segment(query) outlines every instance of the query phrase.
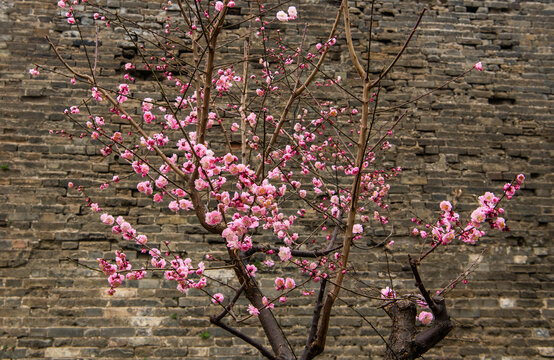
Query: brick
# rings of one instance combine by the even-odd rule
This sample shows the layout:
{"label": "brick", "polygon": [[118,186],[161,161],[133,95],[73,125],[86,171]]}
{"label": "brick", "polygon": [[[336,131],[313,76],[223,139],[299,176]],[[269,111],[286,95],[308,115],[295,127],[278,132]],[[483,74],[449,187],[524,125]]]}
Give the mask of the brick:
{"label": "brick", "polygon": [[[554,317],[551,244],[554,207],[552,196],[552,102],[551,9],[547,1],[529,3],[485,1],[434,1],[403,56],[382,83],[379,104],[389,107],[413,99],[482,60],[485,67],[408,106],[408,115],[393,132],[391,151],[377,153],[376,166],[401,166],[405,171],[391,183],[390,198],[395,234],[388,260],[380,247],[351,251],[358,276],[372,286],[363,290],[378,296],[378,289],[389,285],[387,266],[391,269],[395,289],[404,294],[413,291],[413,279],[405,258],[418,252],[421,245],[407,236],[413,225],[409,220],[414,214],[434,223],[440,201],[452,199],[452,190],[463,190],[455,209],[465,219],[477,205],[476,197],[489,190],[498,195],[503,184],[521,171],[528,177],[523,189],[513,201],[503,203],[511,233],[489,233],[478,245],[453,244],[421,266],[428,289],[441,289],[474,261],[486,245],[489,250],[466,284],[460,284],[448,294],[447,305],[458,326],[454,338],[483,340],[479,345],[448,338],[426,356],[431,358],[520,359],[552,356],[550,319]],[[122,159],[103,158],[89,141],[47,134],[49,129],[66,129],[77,136],[82,131],[63,115],[63,109],[89,96],[90,86],[80,83],[71,86],[66,79],[43,71],[40,76],[31,80],[26,68],[37,62],[63,70],[43,37],[49,33],[72,66],[89,71],[82,44],[93,52],[92,13],[78,18],[87,38],[82,41],[78,32],[59,16],[55,3],[30,0],[6,7],[1,21],[0,48],[0,202],[0,280],[0,332],[4,334],[0,358],[116,358],[259,359],[259,354],[252,347],[209,324],[208,318],[218,310],[197,290],[183,294],[161,276],[121,286],[112,298],[104,293],[109,288],[105,276],[65,260],[66,255],[96,269],[98,257],[114,258],[114,250],[123,248],[135,267],[149,260],[137,247],[113,234],[84,203],[81,194],[66,188],[69,181],[86,186],[88,195],[106,211],[124,217],[157,248],[167,240],[196,264],[208,250],[219,260],[209,265],[225,267],[226,247],[221,237],[208,234],[192,216],[174,216],[164,203],[158,206],[136,192],[136,177],[126,178],[101,193],[96,187],[117,172],[130,170]],[[373,79],[394,58],[414,23],[420,3],[409,1],[376,2],[370,75]],[[336,303],[323,359],[383,358],[383,340],[349,308]],[[267,25],[268,32],[281,27],[292,45],[302,43],[304,23],[309,23],[303,50],[310,51],[328,32],[336,2],[312,2],[298,4],[301,21]],[[98,81],[109,89],[121,83],[122,63],[140,63],[132,42],[117,28],[110,32],[101,31]],[[297,349],[303,346],[312,311],[311,299],[291,293],[287,302],[274,310]],[[164,14],[154,2],[112,0],[107,5],[143,26],[161,30],[166,15],[176,22],[180,12],[175,2]],[[322,69],[331,77],[341,75],[343,85],[357,95],[362,89],[340,36]],[[364,61],[366,56],[370,1],[350,1],[354,46]],[[385,313],[344,290],[340,298],[358,308],[386,338],[390,322]],[[272,281],[280,271],[296,276],[294,265],[266,269],[260,265],[257,278],[271,296],[278,296]],[[241,41],[230,42],[229,27],[223,30],[226,45],[217,56],[218,63],[233,63],[242,56]],[[131,85],[134,98],[151,97],[154,86],[140,84],[153,76],[139,67],[132,73],[138,80]],[[250,13],[247,4],[238,0],[235,9],[229,9],[229,25],[236,24],[244,32],[249,22],[239,23]],[[371,225],[357,245],[373,247],[390,232]],[[313,87],[313,97],[343,104],[342,94],[327,87]],[[397,114],[389,112],[379,114],[370,146]],[[247,321],[237,327],[267,345],[256,321]],[[233,270],[223,269],[208,273],[217,280],[236,287]],[[296,221],[301,239],[315,229],[314,217]],[[111,115],[108,130],[132,131],[124,120]],[[253,236],[262,243],[277,243],[272,233]],[[253,66],[259,72],[260,49],[252,48]],[[298,203],[290,199],[282,204],[291,214],[297,210]],[[225,150],[223,136],[214,135],[212,146]],[[236,113],[220,110],[225,122],[236,119]],[[278,114],[281,104],[267,103],[268,112]],[[208,289],[224,292],[227,300],[233,295],[223,286]],[[241,134],[230,134],[236,152]],[[237,311],[240,316],[247,304],[241,297]],[[133,116],[139,120],[142,112],[128,105]],[[179,53],[182,59],[191,59],[189,48]],[[201,339],[199,333],[208,329],[211,339]],[[95,115],[100,106],[88,103]],[[263,261],[266,257],[256,256],[251,261]],[[219,135],[219,124],[210,131]],[[347,284],[357,290],[362,284]]]}

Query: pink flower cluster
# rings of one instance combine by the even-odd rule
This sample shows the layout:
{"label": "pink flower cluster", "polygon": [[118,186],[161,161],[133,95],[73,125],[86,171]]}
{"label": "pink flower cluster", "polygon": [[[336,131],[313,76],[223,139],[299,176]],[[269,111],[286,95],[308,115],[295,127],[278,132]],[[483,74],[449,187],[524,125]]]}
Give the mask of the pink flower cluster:
{"label": "pink flower cluster", "polygon": [[[102,270],[107,277],[108,275],[108,281],[110,285],[110,289],[106,292],[110,295],[113,295],[115,293],[115,289],[121,285],[125,278],[129,280],[137,280],[141,279],[145,276],[145,272],[143,269],[135,271],[131,271],[132,266],[126,258],[126,254],[120,251],[115,251],[115,265],[110,264],[109,262],[104,259],[100,258],[97,259],[101,272]],[[120,272],[126,273],[126,276],[123,276]]]}
{"label": "pink flower cluster", "polygon": [[[474,210],[471,214],[470,219],[463,230],[458,230],[462,224],[458,213],[454,212],[451,203],[443,200],[440,204],[441,213],[440,218],[434,226],[427,224],[425,228],[432,228],[431,232],[434,243],[439,243],[443,245],[449,245],[451,241],[457,237],[465,243],[474,244],[486,233],[481,226],[485,223],[489,224],[491,229],[496,229],[502,231],[509,231],[505,219],[499,215],[504,214],[504,209],[498,206],[502,199],[487,191],[485,194],[479,197],[479,207]],[[504,187],[504,193],[507,199],[511,199],[515,192],[519,190],[525,178],[523,174],[519,174],[512,183],[507,183]],[[415,227],[412,231],[412,235],[426,238],[428,233]],[[411,220],[421,226],[421,221],[414,218]]]}
{"label": "pink flower cluster", "polygon": [[243,80],[240,77],[236,76],[234,71],[231,67],[226,69],[219,69],[218,71],[219,79],[215,80],[215,85],[217,90],[221,93],[228,92],[233,85],[233,81],[239,82]]}
{"label": "pink flower cluster", "polygon": [[275,289],[277,290],[294,289],[296,285],[294,279],[288,277],[285,279],[279,277],[275,279]]}
{"label": "pink flower cluster", "polygon": [[[223,2],[221,1],[217,1],[215,4],[215,10],[219,12],[222,11],[225,6]],[[232,0],[231,0],[227,3],[227,7],[232,8],[235,6],[235,2]]]}
{"label": "pink flower cluster", "polygon": [[295,7],[294,6],[290,6],[287,12],[281,11],[277,12],[276,16],[278,20],[283,22],[296,19],[297,17],[297,11]]}
{"label": "pink flower cluster", "polygon": [[[205,270],[205,266],[203,262],[198,263],[197,267],[195,270],[192,265],[192,261],[190,258],[182,259],[176,255],[174,259],[170,261],[171,270],[165,271],[165,278],[168,280],[172,280],[178,282],[177,288],[179,291],[184,292],[191,288],[198,289],[204,288],[207,284],[207,278],[201,276]],[[220,302],[224,299],[222,294],[215,294],[213,301],[215,300]],[[195,275],[199,277],[197,281],[191,278],[191,276]]]}
{"label": "pink flower cluster", "polygon": [[397,296],[396,292],[391,289],[388,286],[381,290],[381,298],[384,299],[395,299]]}

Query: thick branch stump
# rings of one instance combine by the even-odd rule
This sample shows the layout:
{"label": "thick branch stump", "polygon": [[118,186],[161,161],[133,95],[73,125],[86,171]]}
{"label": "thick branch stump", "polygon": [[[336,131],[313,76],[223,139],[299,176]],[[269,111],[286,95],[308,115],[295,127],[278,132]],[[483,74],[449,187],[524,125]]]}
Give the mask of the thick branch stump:
{"label": "thick branch stump", "polygon": [[411,360],[416,359],[433,347],[448,335],[450,331],[454,328],[454,324],[448,315],[444,299],[440,297],[433,297],[434,306],[436,310],[434,314],[434,319],[430,327],[417,334],[415,323],[416,315],[416,305],[407,300],[400,300],[388,306],[386,310],[393,322],[391,333],[389,337],[387,349],[385,357],[386,360]]}

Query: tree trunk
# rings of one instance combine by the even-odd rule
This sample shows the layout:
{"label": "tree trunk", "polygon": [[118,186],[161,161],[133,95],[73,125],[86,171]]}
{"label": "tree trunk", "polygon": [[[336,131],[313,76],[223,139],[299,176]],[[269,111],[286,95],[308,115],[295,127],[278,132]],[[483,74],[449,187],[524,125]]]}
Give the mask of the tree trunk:
{"label": "tree trunk", "polygon": [[451,321],[447,311],[444,298],[439,297],[433,297],[432,300],[434,304],[434,319],[430,326],[423,331],[417,333],[415,324],[416,314],[416,305],[408,300],[400,300],[388,306],[386,310],[393,322],[391,333],[388,342],[385,356],[385,360],[411,360],[416,359],[432,348],[449,334],[454,327],[454,323]]}
{"label": "tree trunk", "polygon": [[407,300],[401,300],[392,304],[386,309],[393,323],[391,332],[389,337],[388,344],[385,356],[385,360],[409,360],[414,359],[415,347],[414,340],[416,333],[415,323],[416,315],[416,305]]}

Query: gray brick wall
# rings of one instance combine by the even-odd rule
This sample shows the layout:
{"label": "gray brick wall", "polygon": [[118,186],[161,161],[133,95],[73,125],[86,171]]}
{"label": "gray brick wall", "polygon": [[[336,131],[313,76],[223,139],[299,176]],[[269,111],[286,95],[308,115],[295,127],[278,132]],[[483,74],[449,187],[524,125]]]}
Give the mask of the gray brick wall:
{"label": "gray brick wall", "polygon": [[[528,179],[521,193],[506,206],[511,232],[487,237],[480,246],[452,245],[451,252],[440,254],[441,263],[426,263],[422,269],[430,289],[440,289],[487,246],[489,250],[467,285],[461,285],[449,294],[448,303],[457,326],[448,338],[424,357],[428,359],[522,359],[554,357],[552,321],[554,314],[552,257],[553,111],[554,58],[552,53],[554,6],[548,1],[466,1],[446,0],[425,2],[428,9],[421,26],[403,58],[384,83],[384,103],[392,106],[429,90],[480,60],[486,68],[417,102],[393,142],[394,152],[387,155],[383,162],[406,169],[392,186],[391,198],[398,222],[397,247],[389,258],[397,290],[414,288],[405,257],[413,245],[407,235],[411,208],[420,216],[432,219],[441,200],[451,199],[453,190],[462,189],[457,208],[467,212],[475,205],[475,197],[488,190],[497,191],[517,173],[524,172]],[[158,278],[120,288],[114,297],[105,296],[106,280],[64,258],[76,258],[89,265],[124,245],[104,229],[74,192],[67,192],[67,183],[93,184],[121,166],[115,160],[102,160],[93,145],[47,134],[49,129],[76,129],[61,114],[71,97],[84,95],[87,89],[78,85],[71,88],[63,78],[45,74],[32,80],[27,73],[34,62],[60,67],[43,36],[49,34],[68,50],[77,38],[59,15],[54,1],[21,0],[0,2],[0,250],[0,353],[2,358],[156,358],[218,359],[259,358],[257,351],[208,323],[208,316],[216,311],[199,292],[183,295]],[[125,181],[98,199],[103,207],[124,215],[155,242],[170,239],[193,255],[202,248],[219,246],[192,218],[176,217],[136,195],[132,181]],[[348,307],[337,304],[324,359],[381,358],[384,346],[377,334]],[[388,1],[376,3],[372,71],[377,72],[397,53],[423,5],[417,1]],[[285,30],[292,43],[300,38],[305,22],[309,23],[307,42],[316,43],[326,36],[337,1],[307,1],[298,5],[300,19]],[[296,298],[275,310],[293,344],[302,346],[310,318],[309,298]],[[387,264],[382,250],[370,253],[353,252],[360,276],[373,286],[385,286]],[[106,77],[115,75],[130,50],[117,36],[103,37],[99,65]],[[351,1],[350,5],[356,49],[363,54],[367,49],[369,4],[365,1]],[[158,5],[134,1],[108,1],[108,6],[155,26],[160,17]],[[350,62],[344,43],[336,48],[324,70],[332,75],[341,75],[347,85],[356,88],[356,74],[342,64]],[[380,332],[387,335],[389,322],[384,313],[346,292],[343,299],[365,315]],[[255,323],[247,323],[243,331],[264,341]],[[85,66],[83,57],[68,60]],[[237,2],[241,14],[247,13],[243,3]],[[217,275],[227,282],[229,273]],[[229,48],[230,57],[239,49]],[[354,281],[349,286],[364,287]],[[205,330],[211,337],[200,337]],[[138,254],[128,250],[129,258]]]}

